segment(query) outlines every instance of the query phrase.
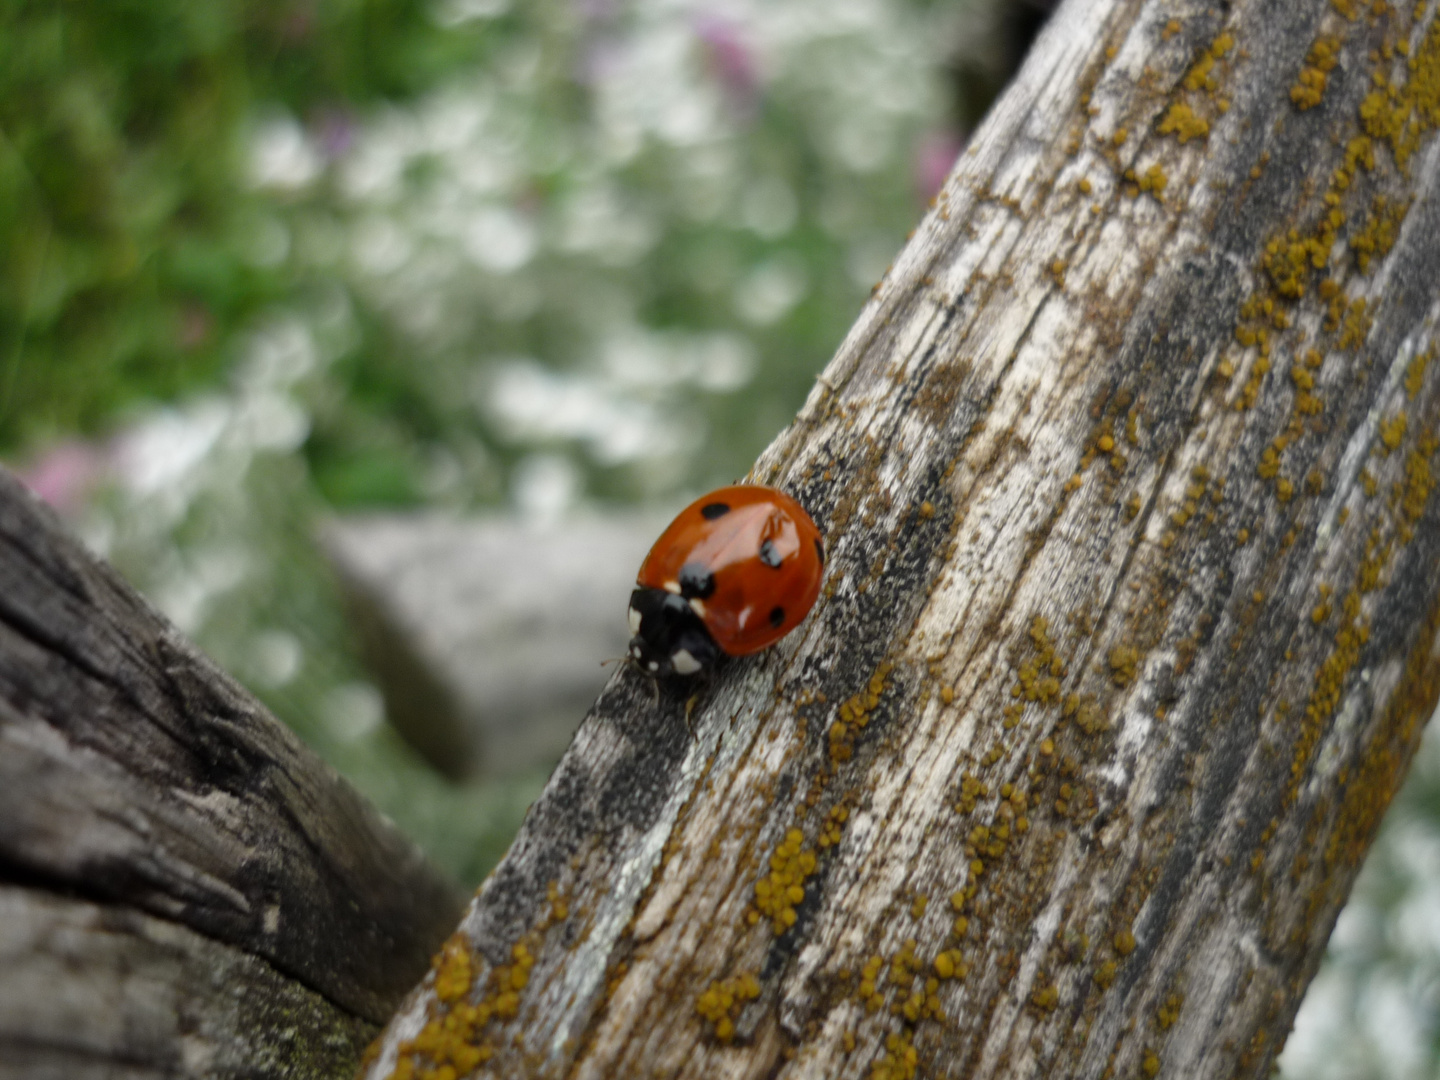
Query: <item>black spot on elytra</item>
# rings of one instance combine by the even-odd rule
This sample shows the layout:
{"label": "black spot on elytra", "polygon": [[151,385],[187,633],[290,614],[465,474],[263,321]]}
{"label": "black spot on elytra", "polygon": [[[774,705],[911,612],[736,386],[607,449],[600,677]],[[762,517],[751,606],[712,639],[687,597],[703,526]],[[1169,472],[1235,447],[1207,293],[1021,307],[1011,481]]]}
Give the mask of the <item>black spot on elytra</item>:
{"label": "black spot on elytra", "polygon": [[823,566],[825,562],[825,553],[823,544],[819,538],[814,539],[815,548],[820,564]]}
{"label": "black spot on elytra", "polygon": [[759,558],[767,567],[778,568],[782,565],[782,559],[771,540],[767,539],[762,542],[759,551]]}
{"label": "black spot on elytra", "polygon": [[724,515],[730,511],[730,506],[722,502],[715,502],[704,505],[701,509],[702,516],[708,520],[714,520]]}
{"label": "black spot on elytra", "polygon": [[682,597],[686,599],[707,599],[714,593],[716,585],[714,575],[702,563],[693,562],[682,565],[679,575],[679,583]]}
{"label": "black spot on elytra", "polygon": [[769,620],[772,626],[778,628],[784,622],[785,614],[783,607],[775,606],[769,614]]}

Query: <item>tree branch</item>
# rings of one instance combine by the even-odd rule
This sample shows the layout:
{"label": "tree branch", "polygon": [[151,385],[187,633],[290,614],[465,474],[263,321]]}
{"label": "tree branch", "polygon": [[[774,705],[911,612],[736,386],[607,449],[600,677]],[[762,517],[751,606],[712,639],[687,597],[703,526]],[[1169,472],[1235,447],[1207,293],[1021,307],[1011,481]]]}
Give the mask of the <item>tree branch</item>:
{"label": "tree branch", "polygon": [[832,560],[822,602],[795,636],[700,687],[693,742],[682,723],[686,691],[620,671],[595,705],[506,859],[483,887],[437,968],[389,1025],[369,1077],[428,1075],[445,1064],[484,1076],[859,1077],[1046,1077],[1267,1075],[1350,885],[1440,692],[1440,519],[1431,493],[1440,431],[1440,364],[1433,363],[1440,234],[1436,168],[1440,37],[1433,6],[1242,2],[1225,9],[1155,0],[1069,0],[1056,15],[792,425],[763,456],[752,475],[797,493],[823,527]]}

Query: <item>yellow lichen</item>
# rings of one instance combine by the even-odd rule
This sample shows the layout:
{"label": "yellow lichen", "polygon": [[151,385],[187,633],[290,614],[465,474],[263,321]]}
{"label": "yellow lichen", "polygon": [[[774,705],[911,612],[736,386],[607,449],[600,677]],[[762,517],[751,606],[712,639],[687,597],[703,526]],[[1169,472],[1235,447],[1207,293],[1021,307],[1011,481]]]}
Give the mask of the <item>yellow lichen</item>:
{"label": "yellow lichen", "polygon": [[914,1080],[918,1066],[918,1055],[912,1043],[908,1032],[888,1034],[886,1038],[886,1056],[873,1066],[869,1080]]}
{"label": "yellow lichen", "polygon": [[1408,364],[1404,384],[1405,391],[1408,399],[1413,400],[1421,389],[1427,365],[1434,355],[1433,347],[1425,352],[1417,353]]}
{"label": "yellow lichen", "polygon": [[804,882],[815,871],[817,863],[815,852],[803,849],[804,837],[800,829],[791,829],[769,858],[770,873],[755,884],[755,906],[750,913],[751,924],[758,922],[761,915],[770,918],[774,932],[780,934],[794,925],[797,919],[795,908],[805,900]]}
{"label": "yellow lichen", "polygon": [[1170,993],[1157,1011],[1157,1023],[1161,1030],[1168,1030],[1179,1017],[1183,1004],[1184,996],[1177,993]]}
{"label": "yellow lichen", "polygon": [[1108,661],[1112,680],[1116,686],[1122,688],[1128,686],[1135,678],[1140,655],[1137,649],[1130,645],[1122,644],[1111,648],[1108,654]]}
{"label": "yellow lichen", "polygon": [[849,760],[853,753],[853,743],[856,732],[867,726],[870,716],[888,684],[889,674],[894,665],[888,661],[879,665],[868,681],[866,687],[842,704],[838,710],[838,718],[831,726],[828,732],[829,752],[831,759],[837,763]]}
{"label": "yellow lichen", "polygon": [[1182,145],[1193,138],[1205,138],[1209,132],[1209,125],[1207,121],[1194,113],[1190,106],[1183,103],[1173,103],[1158,128],[1160,136],[1174,134]]}
{"label": "yellow lichen", "polygon": [[488,991],[482,1000],[473,1004],[466,1000],[473,993],[473,966],[468,939],[459,932],[448,941],[435,961],[435,994],[444,1011],[430,1018],[414,1038],[402,1042],[392,1080],[445,1080],[469,1073],[494,1055],[494,1046],[483,1038],[482,1031],[493,1018],[511,1019],[518,1013],[519,993],[528,983],[535,957],[524,943],[516,943],[511,950],[512,963],[498,967],[489,975]]}
{"label": "yellow lichen", "polygon": [[704,1019],[713,1025],[713,1033],[717,1040],[728,1043],[734,1037],[734,1017],[745,1002],[758,998],[761,988],[759,981],[753,974],[746,972],[732,977],[712,982],[696,1002],[695,1011]]}
{"label": "yellow lichen", "polygon": [[1409,208],[1409,202],[1391,202],[1382,195],[1377,195],[1372,204],[1372,209],[1361,229],[1350,239],[1350,248],[1355,252],[1357,266],[1361,273],[1368,272],[1372,258],[1383,258],[1392,248],[1398,236],[1400,226]]}
{"label": "yellow lichen", "polygon": [[1312,45],[1296,82],[1290,91],[1291,99],[1301,111],[1317,106],[1324,95],[1329,72],[1338,64],[1340,43],[1338,38],[1331,36],[1318,38]]}
{"label": "yellow lichen", "polygon": [[1404,438],[1408,424],[1407,415],[1402,412],[1386,420],[1381,421],[1379,425],[1380,442],[1386,456],[1399,447]]}

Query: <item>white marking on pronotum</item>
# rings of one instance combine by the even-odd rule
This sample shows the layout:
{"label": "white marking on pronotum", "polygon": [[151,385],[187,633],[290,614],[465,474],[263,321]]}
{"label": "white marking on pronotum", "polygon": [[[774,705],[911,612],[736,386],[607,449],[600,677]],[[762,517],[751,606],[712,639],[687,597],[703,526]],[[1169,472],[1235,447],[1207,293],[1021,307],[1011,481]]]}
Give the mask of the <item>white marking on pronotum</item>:
{"label": "white marking on pronotum", "polygon": [[690,675],[700,670],[701,665],[686,649],[679,649],[671,655],[671,665],[676,673],[682,675]]}
{"label": "white marking on pronotum", "polygon": [[653,673],[658,672],[659,668],[658,662],[654,661],[650,661],[647,665],[648,670]]}
{"label": "white marking on pronotum", "polygon": [[681,587],[679,581],[666,581],[663,587],[667,592],[678,595],[681,593]]}
{"label": "white marking on pronotum", "polygon": [[633,606],[628,608],[628,618],[629,628],[632,636],[639,634],[641,623],[641,614]]}
{"label": "white marking on pronotum", "polygon": [[698,598],[693,598],[689,601],[689,605],[696,615],[703,620],[705,616],[705,606],[703,601]]}

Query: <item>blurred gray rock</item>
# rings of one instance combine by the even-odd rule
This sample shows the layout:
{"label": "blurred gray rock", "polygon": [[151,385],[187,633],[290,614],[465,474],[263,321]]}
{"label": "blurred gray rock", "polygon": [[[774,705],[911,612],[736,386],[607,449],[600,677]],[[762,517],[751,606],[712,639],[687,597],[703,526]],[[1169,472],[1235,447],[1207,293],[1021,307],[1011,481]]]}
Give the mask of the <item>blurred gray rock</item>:
{"label": "blurred gray rock", "polygon": [[602,661],[623,656],[628,638],[626,608],[639,564],[665,521],[649,514],[586,517],[543,527],[506,517],[462,519],[440,515],[378,516],[334,520],[322,530],[322,541],[348,595],[364,658],[384,696],[389,720],[435,767],[451,777],[496,776],[556,761],[609,674]]}

